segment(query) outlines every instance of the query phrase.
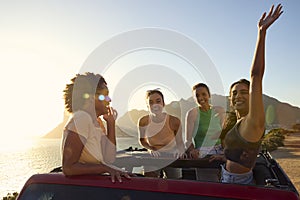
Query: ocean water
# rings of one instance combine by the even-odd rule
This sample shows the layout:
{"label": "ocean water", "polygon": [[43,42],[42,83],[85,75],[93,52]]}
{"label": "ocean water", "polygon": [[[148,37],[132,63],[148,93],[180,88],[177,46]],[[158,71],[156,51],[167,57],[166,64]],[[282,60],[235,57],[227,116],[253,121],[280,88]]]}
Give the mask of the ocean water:
{"label": "ocean water", "polygon": [[[6,193],[20,192],[21,188],[25,183],[28,178],[34,174],[39,173],[46,173],[50,171],[56,167],[61,166],[61,139],[32,139],[30,140],[24,140],[17,142],[12,143],[0,144],[0,199],[8,194]],[[117,138],[117,149],[119,150],[128,148],[129,146],[136,147],[140,147],[137,138]]]}

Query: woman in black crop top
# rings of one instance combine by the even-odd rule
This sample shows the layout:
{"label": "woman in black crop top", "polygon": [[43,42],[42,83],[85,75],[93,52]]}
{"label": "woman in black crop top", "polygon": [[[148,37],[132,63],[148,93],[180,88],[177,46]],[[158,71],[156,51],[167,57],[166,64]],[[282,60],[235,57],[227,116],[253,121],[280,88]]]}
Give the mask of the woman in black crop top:
{"label": "woman in black crop top", "polygon": [[226,129],[225,138],[223,141],[224,147],[224,152],[226,159],[226,165],[222,167],[222,173],[221,182],[248,184],[253,183],[253,176],[252,171],[260,145],[260,141],[263,135],[265,128],[265,117],[262,96],[262,81],[265,65],[265,40],[267,29],[279,18],[282,13],[282,7],[280,4],[274,9],[274,4],[268,14],[264,13],[258,23],[258,32],[256,48],[250,73],[250,82],[244,79],[239,80],[231,85],[229,98],[230,100],[230,105],[233,109],[235,113],[237,121],[232,128],[224,127]]}

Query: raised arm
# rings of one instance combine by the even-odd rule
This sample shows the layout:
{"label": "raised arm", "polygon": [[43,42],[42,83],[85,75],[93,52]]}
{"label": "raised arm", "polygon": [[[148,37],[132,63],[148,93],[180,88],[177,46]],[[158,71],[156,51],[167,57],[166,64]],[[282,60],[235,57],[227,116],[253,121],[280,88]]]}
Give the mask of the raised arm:
{"label": "raised arm", "polygon": [[115,120],[117,116],[117,112],[112,107],[108,107],[108,113],[104,115],[103,114],[103,118],[106,122],[107,126],[107,132],[105,136],[101,139],[101,143],[103,155],[103,158],[105,162],[110,164],[114,162],[116,157],[116,143],[115,124]]}
{"label": "raised arm", "polygon": [[[108,112],[107,114],[103,115],[103,118],[106,122],[107,132],[106,134],[102,136],[101,143],[103,158],[106,163],[110,164],[114,162],[116,158],[116,146],[117,144],[116,139],[116,135],[115,120],[117,117],[117,111],[113,109],[114,108],[108,106],[107,108]],[[98,121],[101,125],[101,119],[100,119]]]}
{"label": "raised arm", "polygon": [[261,138],[264,131],[265,125],[265,117],[262,96],[262,79],[264,74],[265,66],[265,41],[267,29],[277,20],[282,13],[282,7],[280,3],[274,11],[274,4],[271,8],[268,14],[264,13],[263,14],[258,23],[258,33],[256,47],[253,60],[252,66],[250,72],[250,77],[249,100],[249,112],[244,121],[241,125],[240,130],[241,135],[248,141],[256,142]]}

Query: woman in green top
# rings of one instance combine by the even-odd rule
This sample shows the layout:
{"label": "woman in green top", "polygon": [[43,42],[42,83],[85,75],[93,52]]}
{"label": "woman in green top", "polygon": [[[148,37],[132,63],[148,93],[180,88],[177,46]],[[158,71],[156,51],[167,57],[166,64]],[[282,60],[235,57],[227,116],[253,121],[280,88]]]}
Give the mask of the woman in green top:
{"label": "woman in green top", "polygon": [[210,97],[211,97],[209,89],[207,85],[203,83],[197,83],[193,88],[193,95],[198,106],[191,109],[187,112],[185,127],[186,125],[186,143],[187,153],[190,158],[196,159],[200,157],[203,157],[209,154],[217,154],[222,152],[221,143],[219,138],[222,128],[224,117],[225,111],[222,107],[216,106],[212,106],[210,103]]}

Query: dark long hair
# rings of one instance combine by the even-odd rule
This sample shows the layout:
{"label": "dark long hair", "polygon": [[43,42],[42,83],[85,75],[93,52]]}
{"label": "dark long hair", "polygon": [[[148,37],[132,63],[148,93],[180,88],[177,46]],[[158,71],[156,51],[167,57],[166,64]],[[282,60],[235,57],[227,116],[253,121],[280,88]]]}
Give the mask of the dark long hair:
{"label": "dark long hair", "polygon": [[226,116],[220,136],[221,141],[222,141],[226,138],[225,137],[229,130],[231,130],[233,128],[237,121],[237,117],[235,112],[233,111],[227,111],[226,114]]}
{"label": "dark long hair", "polygon": [[[230,109],[230,110],[226,112],[226,116],[220,136],[222,143],[223,145],[223,141],[225,137],[228,132],[229,131],[233,128],[237,121],[237,117],[235,111],[231,106]],[[237,84],[244,84],[248,86],[249,89],[250,85],[250,82],[246,79],[241,79],[231,84],[230,89],[229,96],[229,100],[230,102],[231,95],[231,91],[233,87]]]}

